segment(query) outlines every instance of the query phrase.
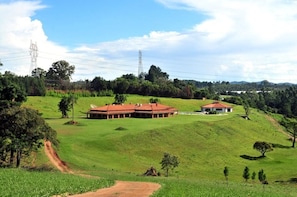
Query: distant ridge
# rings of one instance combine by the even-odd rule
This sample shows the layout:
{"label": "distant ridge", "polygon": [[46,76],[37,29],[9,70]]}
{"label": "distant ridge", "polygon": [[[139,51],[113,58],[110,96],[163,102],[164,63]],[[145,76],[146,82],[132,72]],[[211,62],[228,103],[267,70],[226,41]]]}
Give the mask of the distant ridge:
{"label": "distant ridge", "polygon": [[273,84],[278,85],[288,85],[286,86],[296,85],[296,84],[288,82],[285,82],[275,83],[264,80],[264,81],[255,82],[239,81],[233,81],[229,83],[232,84],[247,84],[254,83],[259,84],[268,83],[270,85],[275,85]]}

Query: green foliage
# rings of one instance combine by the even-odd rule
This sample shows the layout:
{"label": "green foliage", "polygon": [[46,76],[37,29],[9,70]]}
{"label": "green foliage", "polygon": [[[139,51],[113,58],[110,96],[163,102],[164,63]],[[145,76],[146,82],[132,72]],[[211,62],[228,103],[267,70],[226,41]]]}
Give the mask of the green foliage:
{"label": "green foliage", "polygon": [[123,104],[127,99],[127,97],[125,95],[121,94],[116,94],[114,98],[114,102],[112,103],[117,104]]}
{"label": "green foliage", "polygon": [[8,107],[16,105],[17,106],[18,106],[25,101],[26,101],[26,96],[27,96],[24,90],[23,85],[20,85],[20,83],[17,77],[17,76],[14,75],[10,73],[6,73],[3,75],[0,74],[0,110],[4,108],[4,109]]}
{"label": "green foliage", "polygon": [[149,102],[152,103],[156,103],[160,102],[158,98],[150,98]]}
{"label": "green foliage", "polygon": [[258,174],[258,178],[261,183],[264,183],[266,180],[266,174],[265,174],[263,169],[259,170]]}
{"label": "green foliage", "polygon": [[69,89],[71,76],[74,72],[75,71],[75,67],[74,65],[70,65],[67,61],[63,60],[59,60],[61,61],[54,62],[47,72],[45,77],[47,85],[47,86],[60,89]]}
{"label": "green foliage", "polygon": [[284,116],[280,122],[281,125],[285,127],[288,132],[292,137],[292,147],[295,148],[295,144],[297,136],[297,124],[296,119],[292,119],[285,117]]}
{"label": "green foliage", "polygon": [[258,141],[254,143],[253,148],[260,152],[262,155],[262,157],[265,157],[265,153],[273,150],[272,145],[269,143],[262,141]]}
{"label": "green foliage", "polygon": [[156,82],[157,80],[161,78],[166,79],[168,79],[169,75],[165,72],[161,72],[163,71],[158,67],[154,65],[151,65],[150,69],[149,69],[148,73],[145,77],[145,79],[152,82]]}
{"label": "green foliage", "polygon": [[48,124],[44,120],[38,113],[37,111],[29,108],[11,107],[10,108],[4,109],[0,112],[0,118],[2,122],[0,126],[0,143],[1,147],[0,156],[2,165],[8,165],[12,166],[14,162],[14,158],[16,157],[16,167],[20,167],[21,158],[25,156],[29,156],[32,151],[35,151],[43,145],[43,140],[51,140],[55,145],[59,144],[56,138],[56,131],[50,128]]}
{"label": "green foliage", "polygon": [[70,110],[70,106],[71,108],[70,104],[71,100],[70,99],[68,96],[63,96],[58,105],[60,111],[61,111],[63,119],[64,118],[68,118],[69,116],[68,117],[68,113]]}
{"label": "green foliage", "polygon": [[242,104],[245,112],[245,115],[248,119],[249,118],[251,107],[250,109],[249,103],[245,100],[243,100]]}
{"label": "green foliage", "polygon": [[254,181],[256,177],[256,172],[254,170],[251,177],[251,179]]}
{"label": "green foliage", "polygon": [[168,177],[169,173],[170,168],[172,170],[176,167],[178,167],[179,163],[178,158],[176,156],[172,155],[171,155],[168,153],[164,153],[164,155],[161,162],[160,163],[162,167],[160,168],[164,170],[165,170],[165,176]]}
{"label": "green foliage", "polygon": [[250,177],[249,168],[246,166],[244,169],[242,177],[244,178],[246,182],[247,182]]}

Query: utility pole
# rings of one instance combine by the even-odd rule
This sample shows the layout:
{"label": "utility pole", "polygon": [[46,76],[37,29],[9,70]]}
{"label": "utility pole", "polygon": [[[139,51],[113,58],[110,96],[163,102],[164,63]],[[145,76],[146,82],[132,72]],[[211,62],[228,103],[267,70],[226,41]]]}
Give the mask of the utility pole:
{"label": "utility pole", "polygon": [[142,74],[143,76],[143,72],[142,57],[142,52],[143,51],[139,50],[139,56],[138,60],[139,58],[138,65],[138,77],[139,77],[143,78]]}
{"label": "utility pole", "polygon": [[[30,50],[31,62],[31,66],[30,70],[32,73],[32,70],[37,68],[37,64],[38,50],[36,41],[34,44],[31,39]],[[39,73],[35,73],[35,75],[39,77]]]}

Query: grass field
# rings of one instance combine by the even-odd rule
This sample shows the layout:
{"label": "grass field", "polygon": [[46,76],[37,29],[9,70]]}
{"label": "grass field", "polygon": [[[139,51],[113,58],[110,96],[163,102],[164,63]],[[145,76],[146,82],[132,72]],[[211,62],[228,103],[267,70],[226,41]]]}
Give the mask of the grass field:
{"label": "grass field", "polygon": [[78,175],[64,174],[58,172],[32,171],[27,171],[19,169],[0,169],[0,178],[1,182],[0,187],[0,197],[31,197],[52,196],[60,194],[68,195],[71,194],[82,193],[88,191],[94,191],[98,189],[98,187],[108,187],[114,184],[114,181],[109,179],[95,178],[84,178]]}
{"label": "grass field", "polygon": [[[286,136],[279,131],[280,127],[277,127],[268,120],[265,114],[254,109],[250,116],[251,120],[246,120],[241,117],[244,113],[242,106],[234,106],[234,112],[223,115],[178,115],[171,118],[157,119],[130,119],[96,120],[86,119],[85,113],[92,104],[100,106],[114,101],[112,97],[79,98],[75,107],[75,119],[80,124],[74,125],[65,125],[66,120],[62,118],[57,106],[61,98],[49,97],[29,97],[24,106],[31,107],[39,110],[48,123],[58,132],[58,137],[61,143],[57,153],[73,170],[110,179],[131,180],[149,180],[161,183],[163,187],[153,196],[260,196],[296,196],[297,191],[296,184],[290,184],[286,181],[297,177],[296,165],[297,167],[296,149],[290,148],[291,143]],[[168,178],[158,177],[154,179],[138,176],[145,172],[147,168],[153,166],[162,173],[160,164],[164,151],[179,157],[180,165],[172,172]],[[192,112],[200,110],[200,106],[212,101],[160,98],[160,103],[175,107],[181,112]],[[242,174],[245,166],[249,167],[251,173],[264,169],[269,183],[264,190],[257,180],[253,184],[251,180],[247,183],[243,181]],[[254,141],[264,141],[272,143],[278,146],[264,158],[256,160],[249,160],[239,157],[243,155],[251,158],[260,156],[260,153],[252,149]],[[147,103],[151,97],[144,97],[129,94],[127,103]],[[229,166],[229,184],[227,187],[224,179],[223,170],[225,166]],[[46,160],[40,152],[38,162],[42,163]],[[123,130],[117,130],[120,126]]]}

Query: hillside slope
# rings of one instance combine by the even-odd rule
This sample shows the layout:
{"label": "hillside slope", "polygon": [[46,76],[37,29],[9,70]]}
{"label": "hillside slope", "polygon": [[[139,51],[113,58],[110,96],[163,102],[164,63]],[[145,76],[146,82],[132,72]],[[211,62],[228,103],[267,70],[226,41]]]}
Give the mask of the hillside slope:
{"label": "hillside slope", "polygon": [[[46,119],[49,124],[58,131],[58,136],[61,143],[59,154],[62,159],[67,162],[72,169],[83,170],[98,174],[114,173],[136,175],[142,174],[148,167],[153,166],[160,170],[160,162],[165,151],[178,157],[180,161],[180,166],[173,171],[170,176],[177,176],[181,178],[198,179],[223,179],[222,169],[227,165],[230,170],[230,180],[242,180],[242,173],[245,166],[249,167],[251,171],[257,172],[261,169],[265,170],[269,181],[288,180],[297,176],[295,166],[297,165],[296,150],[289,148],[291,143],[283,133],[279,132],[279,128],[268,120],[265,115],[252,109],[251,120],[246,120],[241,117],[243,111],[241,107],[235,105],[234,112],[227,115],[178,115],[172,118],[162,119],[128,119],[106,120],[90,120],[76,114],[76,120],[80,123],[76,125],[63,125],[68,120],[58,119]],[[267,157],[259,160],[250,160],[240,157],[244,155],[254,159],[261,154],[252,148],[255,141],[264,141],[278,145],[272,152],[267,153]],[[171,103],[175,103],[177,108],[186,109],[195,108],[201,104],[197,100],[161,99]],[[47,117],[53,116],[50,112],[43,110],[44,106],[55,106],[51,104],[45,104],[42,97],[39,102],[35,102],[35,106]],[[86,101],[82,98],[78,100],[79,107],[83,103],[94,102],[90,100]],[[97,102],[101,98],[92,98]],[[115,130],[120,127],[126,130]],[[27,105],[30,105],[30,97]]]}

